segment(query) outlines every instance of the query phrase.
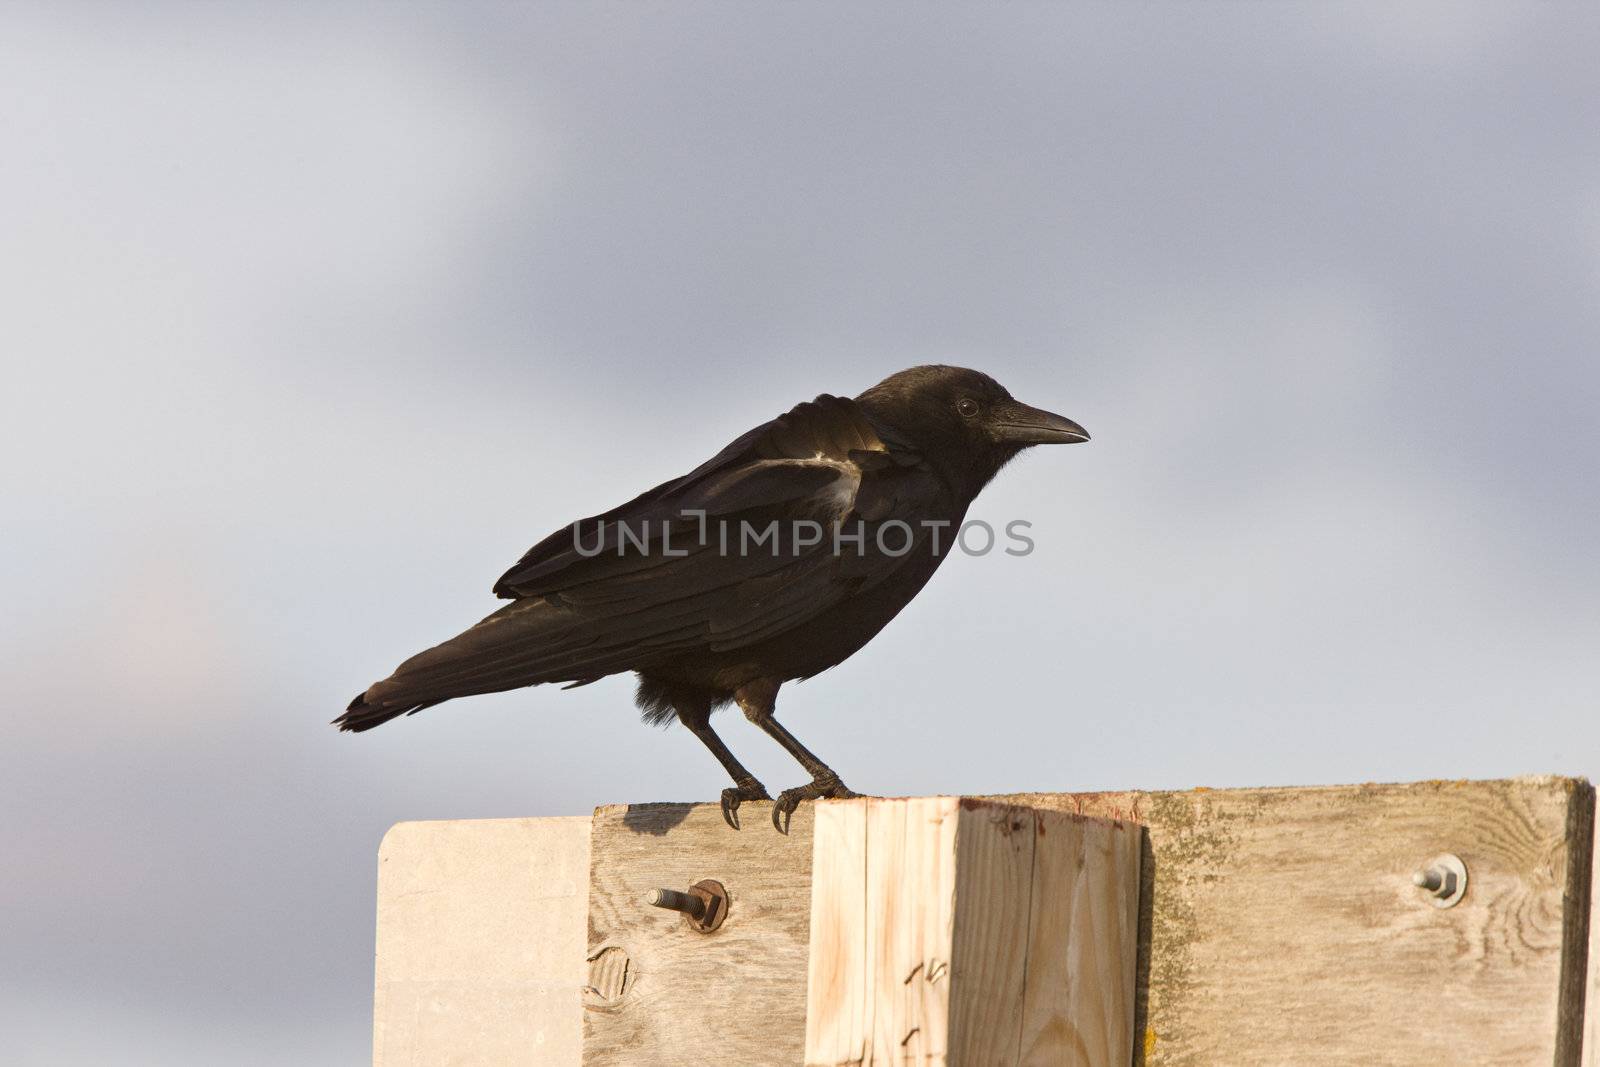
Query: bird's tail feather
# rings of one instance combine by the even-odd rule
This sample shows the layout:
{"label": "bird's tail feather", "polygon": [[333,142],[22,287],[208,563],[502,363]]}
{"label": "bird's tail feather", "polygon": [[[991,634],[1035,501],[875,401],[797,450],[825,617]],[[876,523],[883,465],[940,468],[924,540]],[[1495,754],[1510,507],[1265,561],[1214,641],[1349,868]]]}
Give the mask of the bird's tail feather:
{"label": "bird's tail feather", "polygon": [[458,636],[408,659],[388,678],[374,684],[352,701],[345,713],[333,721],[341,730],[360,732],[456,697],[502,691],[550,682],[585,682],[624,668],[617,650],[599,639],[600,633],[573,628],[569,612],[540,598],[529,598],[506,606]]}
{"label": "bird's tail feather", "polygon": [[364,691],[352,701],[346,711],[332,722],[343,731],[360,732],[373,728],[399,716],[412,714],[432,704],[424,703],[408,706],[404,704],[371,704],[367,702],[367,695]]}

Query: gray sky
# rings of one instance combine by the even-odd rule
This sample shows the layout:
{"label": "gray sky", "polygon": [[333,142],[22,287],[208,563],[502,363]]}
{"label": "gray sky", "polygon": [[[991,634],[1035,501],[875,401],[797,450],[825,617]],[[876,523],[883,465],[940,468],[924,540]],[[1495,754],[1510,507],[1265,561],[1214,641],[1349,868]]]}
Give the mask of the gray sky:
{"label": "gray sky", "polygon": [[[966,363],[1091,429],[1092,444],[1028,455],[979,498],[973,517],[1034,522],[1035,554],[954,559],[887,631],[846,665],[784,694],[783,717],[856,788],[886,794],[1330,782],[1600,771],[1600,477],[1600,81],[1600,14],[1558,5],[741,5],[368,7],[8,5],[0,19],[0,347],[4,352],[0,670],[10,710],[0,768],[12,800],[0,839],[0,1027],[23,1064],[351,1064],[368,1055],[375,846],[398,819],[583,813],[603,802],[714,798],[722,772],[687,732],[639,725],[628,680],[471,699],[353,738],[325,723],[400,659],[488,613],[492,580],[539,536],[689,468],[753,424],[821,391],[850,394],[914,362]],[[733,746],[774,789],[804,776],[738,716],[720,719]]]}

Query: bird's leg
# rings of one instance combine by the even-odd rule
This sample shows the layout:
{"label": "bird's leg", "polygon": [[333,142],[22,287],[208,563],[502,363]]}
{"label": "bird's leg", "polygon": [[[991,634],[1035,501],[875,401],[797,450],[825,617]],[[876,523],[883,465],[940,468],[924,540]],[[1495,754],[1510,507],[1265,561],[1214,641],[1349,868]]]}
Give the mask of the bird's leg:
{"label": "bird's leg", "polygon": [[775,702],[780,682],[762,679],[742,686],[735,693],[735,699],[748,718],[776,741],[812,775],[812,781],[806,785],[782,791],[774,805],[773,822],[780,833],[786,833],[792,813],[803,800],[823,798],[848,798],[860,795],[847,788],[836,773],[811,752],[774,717]]}
{"label": "bird's leg", "polygon": [[735,830],[740,829],[737,812],[743,800],[771,800],[770,796],[760,782],[742,766],[709,724],[709,709],[688,709],[680,707],[678,711],[679,720],[715,755],[735,782],[735,786],[724,789],[721,795],[721,808],[724,819]]}
{"label": "bird's leg", "polygon": [[836,773],[808,750],[772,716],[768,715],[756,721],[759,726],[788,750],[812,776],[813,780],[805,785],[784,790],[775,801],[773,813],[774,826],[782,833],[787,833],[789,822],[793,812],[802,801],[823,798],[845,799],[860,796],[845,785]]}

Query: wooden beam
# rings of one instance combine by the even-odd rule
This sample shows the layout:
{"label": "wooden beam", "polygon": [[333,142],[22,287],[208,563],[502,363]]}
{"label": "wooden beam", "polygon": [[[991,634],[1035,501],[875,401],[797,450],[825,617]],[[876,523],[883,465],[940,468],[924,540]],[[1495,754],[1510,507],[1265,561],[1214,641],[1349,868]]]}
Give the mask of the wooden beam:
{"label": "wooden beam", "polygon": [[879,1063],[973,1065],[1053,1064],[1105,1067],[1130,1063],[1132,1045],[1141,833],[1129,824],[960,798],[864,799],[819,804],[815,816],[805,1064],[826,1067]]}
{"label": "wooden beam", "polygon": [[[1592,846],[1593,789],[1580,780],[1546,777],[1496,781],[1269,789],[1016,795],[999,799],[1030,806],[1141,823],[1148,835],[1143,874],[1135,1063],[1155,1067],[1336,1062],[1379,1064],[1424,1062],[1577,1064],[1571,1030],[1583,1017],[1571,977],[1585,956],[1570,949],[1573,930],[1584,929]],[[705,989],[694,1011],[705,1027],[683,1035],[691,1054],[656,1062],[685,1064],[715,1052],[714,1034],[732,1034],[745,1063],[802,1063],[806,1013],[795,986],[808,935],[812,824],[805,806],[789,839],[766,833],[764,805],[751,805],[738,836],[722,827],[715,805],[606,809],[596,824],[596,885],[614,843],[628,843],[632,885],[641,892],[650,887],[649,872],[668,868],[686,885],[714,871],[732,848],[781,891],[782,906],[766,908],[757,931],[736,899],[729,927],[741,926],[750,949],[709,972],[695,961],[703,949],[672,956],[649,949],[653,967],[638,976],[637,992],[666,986],[665,1003],[680,1013]],[[1417,868],[1442,851],[1460,855],[1470,870],[1470,889],[1454,908],[1435,909],[1410,881]],[[632,944],[641,936],[636,904],[596,918],[590,943]],[[591,1036],[616,1022],[589,1008]],[[637,1018],[628,1026],[641,1035],[657,1025]],[[740,995],[741,981],[768,992]],[[670,921],[656,933],[678,933]]]}
{"label": "wooden beam", "polygon": [[[1579,1064],[1600,1067],[1596,1047],[1599,967],[1587,967],[1600,927],[1588,923],[1594,865],[1594,790],[1580,779],[1529,779],[1285,789],[1016,795],[1015,803],[1144,825],[1134,1062],[1152,1067],[1310,1063]],[[593,822],[594,856],[589,864],[589,820],[505,820],[401,825],[386,839],[380,876],[375,1061],[384,1066],[450,1061],[574,1065],[578,1013],[585,1017],[587,1064],[798,1064],[804,1060],[806,975],[811,907],[813,805],[802,807],[787,838],[770,831],[770,804],[749,804],[740,834],[726,829],[714,804],[601,808]],[[683,889],[702,878],[722,878],[734,901],[722,929],[702,936],[641,900],[653,888]],[[1470,872],[1468,893],[1451,909],[1434,908],[1409,879],[1418,866],[1443,851],[1461,856]],[[585,874],[596,892],[584,945]]]}
{"label": "wooden beam", "polygon": [[[1594,790],[1582,780],[1544,777],[1496,781],[1438,781],[1404,785],[1082,794],[1018,794],[1013,802],[1143,822],[1150,838],[1141,967],[1143,1041],[1138,1062],[1154,1067],[1318,1063],[1578,1064],[1583,1011],[1581,977],[1585,954],[1575,943],[1586,931],[1593,843]],[[1467,895],[1452,909],[1433,908],[1410,878],[1430,858],[1446,851],[1461,857],[1470,872]]]}
{"label": "wooden beam", "polygon": [[[619,805],[596,809],[592,827],[588,955],[592,971],[584,999],[584,1067],[610,1067],[799,1064],[803,1056],[804,1000],[811,884],[812,804],[795,812],[787,837],[772,830],[770,803],[746,803],[740,810],[743,831],[730,830],[716,805]],[[684,890],[705,878],[721,881],[732,900],[725,921],[714,933],[698,934],[678,914],[648,906],[644,900],[653,888]]]}
{"label": "wooden beam", "polygon": [[376,1067],[432,1067],[438,1065],[577,1067],[581,1058],[580,987],[585,980],[584,939],[587,912],[590,820],[583,817],[399,823],[388,831],[379,850],[373,1061]]}

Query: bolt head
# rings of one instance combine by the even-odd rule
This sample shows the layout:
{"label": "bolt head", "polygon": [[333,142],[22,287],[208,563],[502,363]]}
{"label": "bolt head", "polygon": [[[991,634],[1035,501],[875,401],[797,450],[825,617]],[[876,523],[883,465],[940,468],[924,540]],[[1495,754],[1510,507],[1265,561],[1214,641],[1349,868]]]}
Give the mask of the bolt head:
{"label": "bolt head", "polygon": [[1430,893],[1430,903],[1437,908],[1450,908],[1461,900],[1466,890],[1468,877],[1466,865],[1454,854],[1444,854],[1435,858],[1423,869],[1413,874],[1412,884]]}

